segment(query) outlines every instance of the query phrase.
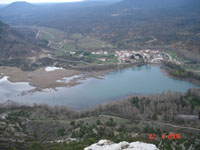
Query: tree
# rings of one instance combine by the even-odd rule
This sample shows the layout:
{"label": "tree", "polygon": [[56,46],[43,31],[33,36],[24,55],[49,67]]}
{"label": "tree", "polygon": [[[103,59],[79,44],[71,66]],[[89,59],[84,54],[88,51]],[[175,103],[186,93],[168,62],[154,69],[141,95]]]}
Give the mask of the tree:
{"label": "tree", "polygon": [[101,125],[102,124],[100,120],[97,120],[96,124],[99,125]]}
{"label": "tree", "polygon": [[38,142],[34,142],[30,145],[29,150],[44,150],[43,145]]}
{"label": "tree", "polygon": [[59,130],[58,128],[58,136],[64,136],[65,129],[64,128],[60,128]]}
{"label": "tree", "polygon": [[152,117],[153,120],[157,120],[157,114],[155,112]]}

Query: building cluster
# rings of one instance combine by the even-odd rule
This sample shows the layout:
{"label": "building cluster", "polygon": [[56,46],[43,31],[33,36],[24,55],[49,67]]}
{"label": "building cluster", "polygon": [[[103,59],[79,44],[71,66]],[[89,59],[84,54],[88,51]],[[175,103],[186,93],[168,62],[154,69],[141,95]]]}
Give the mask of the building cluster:
{"label": "building cluster", "polygon": [[100,58],[97,60],[104,62],[108,61],[107,60],[106,58]]}
{"label": "building cluster", "polygon": [[74,138],[65,138],[63,139],[51,141],[49,142],[52,143],[67,143],[80,141],[78,139]]}
{"label": "building cluster", "polygon": [[[96,52],[91,52],[91,54],[96,55],[108,55],[108,52],[106,51],[98,51]],[[97,60],[104,62],[108,61],[107,60],[106,58],[100,58]]]}
{"label": "building cluster", "polygon": [[[120,51],[115,51],[115,55],[117,58],[119,63],[120,63],[131,62],[129,61],[133,62],[133,61],[132,57],[136,55],[135,52],[136,51],[122,50]],[[139,59],[139,56],[136,56],[135,59]]]}
{"label": "building cluster", "polygon": [[91,52],[91,54],[98,55],[107,55],[109,53],[106,51],[98,51],[96,52]]}
{"label": "building cluster", "polygon": [[73,51],[68,52],[72,55],[75,55],[77,53]]}
{"label": "building cluster", "polygon": [[148,50],[141,50],[140,52],[142,55],[145,62],[155,63],[159,63],[162,59],[163,61],[163,58],[162,53],[158,50],[152,50],[146,49]]}
{"label": "building cluster", "polygon": [[[114,56],[117,57],[119,63],[133,63],[141,61],[148,63],[160,63],[160,61],[164,60],[165,56],[167,57],[169,61],[172,61],[172,57],[165,53],[160,51],[161,50],[153,50],[147,49],[145,50],[136,51],[132,50],[123,50],[115,51],[115,52]],[[100,61],[105,62],[108,60],[103,56],[107,56],[109,53],[106,51],[93,51],[88,53],[95,55],[99,55],[102,57],[97,59]],[[79,57],[83,57],[85,56],[82,52],[79,56]],[[71,52],[69,53],[73,55],[77,53],[75,52]]]}
{"label": "building cluster", "polygon": [[158,50],[151,50],[147,49],[147,50],[136,51],[124,50],[119,51],[115,51],[115,55],[118,59],[119,63],[133,63],[139,60],[143,60],[144,62],[157,63],[164,59],[163,58],[161,52]]}

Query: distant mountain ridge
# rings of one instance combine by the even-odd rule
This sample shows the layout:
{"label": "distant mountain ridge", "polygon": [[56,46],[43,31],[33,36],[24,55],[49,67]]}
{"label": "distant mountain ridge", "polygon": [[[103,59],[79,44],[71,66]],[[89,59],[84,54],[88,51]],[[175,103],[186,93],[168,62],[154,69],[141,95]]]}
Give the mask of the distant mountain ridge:
{"label": "distant mountain ridge", "polygon": [[[17,25],[21,24],[28,25],[35,25],[39,24],[43,26],[47,26],[43,23],[45,22],[49,22],[49,20],[55,20],[51,17],[55,17],[62,18],[63,21],[70,15],[74,14],[79,16],[81,10],[82,11],[83,11],[90,15],[91,10],[95,10],[95,14],[98,13],[108,13],[121,9],[144,9],[144,11],[151,9],[155,10],[158,9],[172,9],[170,8],[178,9],[182,7],[183,8],[188,8],[192,11],[197,10],[197,8],[200,12],[199,6],[200,8],[200,1],[198,0],[120,0],[111,0],[108,2],[116,2],[116,4],[111,5],[110,3],[107,7],[104,2],[106,1],[104,0],[85,0],[87,1],[72,3],[67,3],[47,5],[43,4],[44,5],[36,5],[22,1],[11,3],[12,4],[5,6],[7,7],[0,8],[0,20],[2,20],[12,25]],[[57,23],[59,26],[60,22],[59,21],[55,23]],[[54,25],[55,22],[50,23]],[[100,6],[103,5],[102,9]]]}
{"label": "distant mountain ridge", "polygon": [[[200,0],[123,0],[112,4],[101,1],[96,2],[94,1],[88,1],[73,3],[67,3],[47,5],[35,5],[24,3],[15,3],[3,8],[0,8],[0,19],[10,25],[19,26],[17,25],[39,26],[55,28],[66,31],[67,33],[72,34],[78,33],[84,35],[94,36],[100,39],[111,43],[121,49],[132,49],[151,48],[179,50],[183,57],[190,56],[188,59],[200,60],[197,54],[200,54],[200,25],[199,27],[200,19]],[[183,49],[191,54],[182,54]],[[20,7],[15,8],[16,5]]]}
{"label": "distant mountain ridge", "polygon": [[34,6],[34,5],[25,1],[17,1],[12,3],[5,7],[11,7],[15,8],[20,7],[30,7]]}
{"label": "distant mountain ridge", "polygon": [[14,15],[19,15],[19,14],[28,12],[35,9],[36,7],[36,6],[30,3],[23,1],[16,1],[18,2],[14,2],[2,8],[1,7],[2,12],[6,14],[6,13],[10,13]]}
{"label": "distant mountain ridge", "polygon": [[197,6],[200,5],[200,1],[198,0],[122,0],[119,4],[119,5],[131,7],[149,8],[155,9],[160,8],[176,7],[180,7],[184,6],[189,5]]}

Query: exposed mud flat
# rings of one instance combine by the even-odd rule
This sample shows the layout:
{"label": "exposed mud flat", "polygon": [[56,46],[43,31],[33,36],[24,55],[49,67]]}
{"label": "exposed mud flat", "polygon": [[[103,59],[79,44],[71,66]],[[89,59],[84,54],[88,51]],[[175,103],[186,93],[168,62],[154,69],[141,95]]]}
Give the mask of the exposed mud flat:
{"label": "exposed mud flat", "polygon": [[[75,82],[79,79],[77,78],[70,78],[72,79],[68,82],[66,82],[62,79],[66,78],[81,74],[80,72],[71,70],[58,69],[49,71],[46,71],[45,68],[42,68],[35,71],[23,71],[18,68],[12,67],[0,67],[0,74],[1,74],[0,78],[4,78],[6,76],[8,80],[9,81],[13,83],[22,82],[28,82],[30,86],[43,89],[50,88],[62,87],[67,86],[72,86],[78,84]],[[64,82],[58,82],[59,80]]]}
{"label": "exposed mud flat", "polygon": [[84,80],[87,78],[92,78],[103,79],[102,75],[103,76],[108,72],[97,72],[83,73],[78,71],[70,70],[66,70],[62,68],[54,67],[44,67],[34,71],[22,71],[21,69],[14,67],[0,67],[0,80],[4,80],[5,79],[12,83],[28,82],[30,86],[34,87],[36,88],[32,91],[42,91],[42,89],[55,89],[58,87],[69,87],[74,86],[80,84],[79,80]]}
{"label": "exposed mud flat", "polygon": [[[44,68],[31,72],[24,72],[18,69],[14,68],[1,68],[0,73],[1,77],[0,82],[0,87],[1,103],[10,100],[25,104],[39,104],[43,103],[54,106],[55,105],[63,105],[79,110],[93,107],[102,104],[128,97],[132,95],[147,95],[166,92],[170,91],[179,92],[184,92],[191,88],[200,88],[189,82],[181,80],[174,79],[164,75],[161,71],[160,66],[154,66],[146,65],[144,66],[136,67],[115,71],[105,75],[101,74],[103,72],[81,72],[70,70],[58,69],[46,72]],[[38,85],[34,87],[29,85]]]}

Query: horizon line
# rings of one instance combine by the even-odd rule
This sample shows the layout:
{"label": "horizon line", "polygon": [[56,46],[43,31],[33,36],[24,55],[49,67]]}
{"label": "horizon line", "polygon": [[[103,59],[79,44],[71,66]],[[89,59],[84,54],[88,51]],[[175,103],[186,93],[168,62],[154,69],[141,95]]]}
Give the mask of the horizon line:
{"label": "horizon line", "polygon": [[1,2],[0,0],[0,5],[7,5],[18,2],[24,2],[32,4],[45,4],[50,3],[48,4],[53,3],[67,3],[82,2],[86,0],[75,0],[61,1],[35,1],[37,2],[32,1],[32,2],[25,0],[18,0],[20,1],[17,0],[16,1],[10,2]]}

